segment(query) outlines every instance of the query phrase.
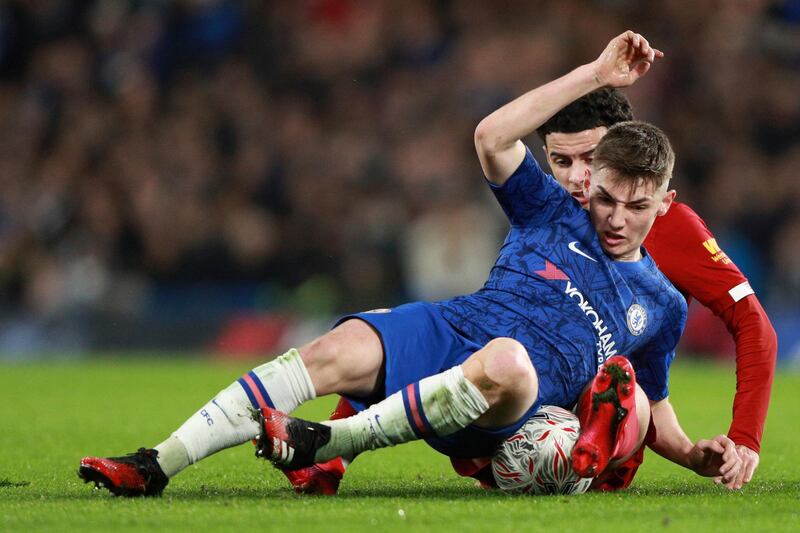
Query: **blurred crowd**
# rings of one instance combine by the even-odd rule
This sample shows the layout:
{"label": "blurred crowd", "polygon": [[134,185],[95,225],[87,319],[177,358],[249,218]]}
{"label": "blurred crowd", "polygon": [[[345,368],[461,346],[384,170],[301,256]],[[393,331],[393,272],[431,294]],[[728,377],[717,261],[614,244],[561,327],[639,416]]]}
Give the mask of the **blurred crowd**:
{"label": "blurred crowd", "polygon": [[[141,311],[154,287],[247,284],[258,289],[262,305],[328,313],[391,305],[410,298],[437,299],[481,286],[507,226],[483,182],[471,137],[480,118],[517,95],[595,58],[611,37],[631,27],[667,54],[643,81],[628,91],[638,118],[656,123],[668,133],[678,154],[675,183],[680,199],[695,207],[771,308],[800,308],[800,42],[800,0],[715,0],[644,2],[629,0],[536,1],[528,0],[277,0],[268,2],[236,0],[8,0],[0,3],[0,288],[3,311],[51,317],[87,308],[125,313]],[[541,141],[531,137],[528,144],[538,153]]]}

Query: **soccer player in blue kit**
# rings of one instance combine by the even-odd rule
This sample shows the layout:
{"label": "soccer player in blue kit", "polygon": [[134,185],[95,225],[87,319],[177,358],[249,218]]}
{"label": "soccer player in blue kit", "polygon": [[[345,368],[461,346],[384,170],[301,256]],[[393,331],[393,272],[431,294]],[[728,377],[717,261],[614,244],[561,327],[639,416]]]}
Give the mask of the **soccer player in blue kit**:
{"label": "soccer player in blue kit", "polygon": [[[512,226],[484,288],[475,293],[434,304],[421,302],[344,317],[332,331],[251,371],[222,391],[158,446],[117,458],[86,457],[81,461],[80,476],[123,496],[160,494],[170,477],[195,462],[218,451],[258,437],[257,453],[291,469],[421,438],[449,457],[486,457],[544,404],[571,407],[600,368],[626,369],[614,356],[625,353],[632,363],[641,389],[652,402],[666,398],[668,368],[685,321],[686,303],[640,247],[655,217],[667,211],[675,192],[667,189],[675,157],[665,136],[656,127],[642,123],[624,123],[611,128],[596,148],[589,214],[549,176],[543,172],[521,141],[507,151],[479,150],[482,167]],[[593,65],[594,74],[610,81],[623,70],[629,78],[642,76],[660,53],[631,31],[615,39]],[[714,439],[698,441],[692,449],[669,450],[668,458],[680,456],[699,474],[733,476],[739,463],[733,447]],[[286,416],[301,403],[332,392],[346,396],[361,412],[352,417],[317,424]],[[632,383],[617,375],[612,381],[618,395]]]}

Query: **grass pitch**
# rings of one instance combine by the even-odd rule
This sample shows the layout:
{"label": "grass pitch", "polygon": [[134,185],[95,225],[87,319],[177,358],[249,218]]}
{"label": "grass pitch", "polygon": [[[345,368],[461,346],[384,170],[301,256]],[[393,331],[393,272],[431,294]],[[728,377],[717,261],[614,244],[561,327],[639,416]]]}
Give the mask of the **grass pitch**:
{"label": "grass pitch", "polygon": [[[170,483],[162,498],[118,499],[82,483],[75,474],[82,455],[116,455],[158,443],[214,394],[254,365],[246,363],[221,363],[198,359],[116,359],[75,362],[0,365],[0,531],[59,530],[261,530],[326,532],[335,530],[430,531],[574,530],[579,531],[800,531],[800,468],[797,442],[800,438],[800,374],[777,373],[757,478],[740,492],[730,492],[649,452],[632,488],[624,493],[543,497],[515,496],[483,491],[451,472],[448,460],[419,442],[360,456],[351,467],[336,497],[304,497],[293,494],[283,476],[264,461],[255,460],[250,444],[224,451],[188,469]],[[694,439],[727,432],[735,380],[733,367],[677,362],[672,371],[671,398],[685,430]],[[325,397],[302,408],[299,415],[319,419],[327,416],[335,402]]]}

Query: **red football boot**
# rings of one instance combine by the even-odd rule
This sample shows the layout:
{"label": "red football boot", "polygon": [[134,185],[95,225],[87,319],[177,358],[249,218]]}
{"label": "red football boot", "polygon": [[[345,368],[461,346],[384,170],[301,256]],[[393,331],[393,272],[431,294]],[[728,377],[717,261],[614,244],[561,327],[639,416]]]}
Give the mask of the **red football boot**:
{"label": "red football boot", "polygon": [[164,474],[157,461],[158,453],[155,449],[141,448],[135,453],[120,457],[103,458],[97,457],[85,457],[81,460],[78,475],[86,482],[94,482],[97,488],[104,488],[116,495],[132,497],[141,496],[156,496],[160,495],[170,479]]}
{"label": "red football boot", "polygon": [[609,469],[602,472],[594,478],[589,490],[607,492],[622,490],[629,487],[644,458],[644,451],[646,446],[643,444],[635,454],[620,465],[613,469]]}
{"label": "red football boot", "polygon": [[[338,457],[326,462],[295,470],[282,470],[291,483],[297,493],[332,495],[337,493],[339,485],[347,466],[343,458]],[[349,417],[358,413],[346,399],[341,397],[329,420],[335,420]]]}
{"label": "red football boot", "polygon": [[592,382],[588,394],[584,394],[579,403],[578,414],[581,426],[581,434],[572,452],[571,459],[573,469],[582,477],[594,477],[605,469],[612,457],[619,456],[620,449],[631,448],[638,434],[638,419],[635,414],[635,374],[631,363],[623,356],[613,356],[602,365]]}
{"label": "red football boot", "polygon": [[264,458],[273,462],[276,466],[293,470],[314,465],[316,452],[330,441],[331,428],[325,425],[291,417],[284,413],[269,407],[263,407],[259,412],[259,421],[262,431],[256,443],[256,457]]}
{"label": "red football boot", "polygon": [[343,477],[346,467],[341,457],[337,457],[327,462],[314,465],[296,470],[282,470],[291,483],[296,493],[311,494],[334,495],[337,493],[340,482]]}
{"label": "red football boot", "polygon": [[593,480],[589,490],[596,491],[613,491],[622,490],[628,488],[632,482],[638,470],[639,466],[643,463],[645,448],[656,441],[657,433],[651,416],[647,432],[644,441],[635,453],[628,459],[614,469],[608,469],[602,472]]}

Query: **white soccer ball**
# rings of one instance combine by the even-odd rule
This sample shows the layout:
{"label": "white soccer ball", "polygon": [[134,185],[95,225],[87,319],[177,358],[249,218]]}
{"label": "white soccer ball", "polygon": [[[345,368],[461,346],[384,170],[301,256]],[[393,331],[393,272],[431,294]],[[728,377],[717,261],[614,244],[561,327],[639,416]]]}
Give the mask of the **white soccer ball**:
{"label": "white soccer ball", "polygon": [[492,459],[492,468],[495,480],[502,490],[516,493],[549,494],[580,494],[587,491],[593,479],[579,477],[572,468],[570,459],[571,453],[580,433],[580,425],[577,416],[568,410],[554,406],[543,406],[513,435],[505,440]]}

